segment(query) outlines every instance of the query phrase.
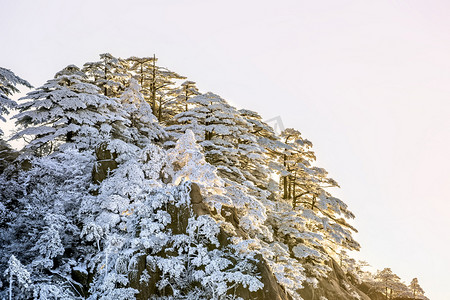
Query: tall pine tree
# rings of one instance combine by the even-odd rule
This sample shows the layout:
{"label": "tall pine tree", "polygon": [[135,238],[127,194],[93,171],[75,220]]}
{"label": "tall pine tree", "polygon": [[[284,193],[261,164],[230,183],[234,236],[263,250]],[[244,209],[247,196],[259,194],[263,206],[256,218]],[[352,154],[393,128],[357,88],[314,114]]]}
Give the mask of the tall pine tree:
{"label": "tall pine tree", "polygon": [[127,136],[127,131],[125,125],[129,122],[126,115],[117,99],[108,97],[98,94],[99,90],[96,86],[85,82],[85,75],[79,68],[73,65],[69,65],[61,71],[56,74],[54,79],[48,81],[44,85],[29,93],[22,100],[29,100],[17,106],[21,112],[14,116],[21,130],[13,136],[13,140],[25,136],[31,136],[32,140],[26,147],[35,150],[39,149],[42,154],[47,154],[51,152],[62,143],[76,143],[79,148],[96,147],[101,143],[112,138]]}

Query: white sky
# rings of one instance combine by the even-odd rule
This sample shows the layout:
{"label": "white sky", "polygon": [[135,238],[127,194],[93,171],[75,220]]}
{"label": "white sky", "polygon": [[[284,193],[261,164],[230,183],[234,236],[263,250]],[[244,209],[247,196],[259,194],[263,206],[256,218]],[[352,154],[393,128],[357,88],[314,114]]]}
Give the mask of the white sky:
{"label": "white sky", "polygon": [[161,64],[197,82],[201,90],[215,92],[239,107],[259,111],[266,120],[280,115],[285,126],[298,129],[313,142],[320,162],[342,186],[337,195],[347,202],[357,217],[355,223],[360,232],[357,237],[363,247],[360,256],[379,269],[389,267],[408,283],[414,276],[418,278],[428,297],[433,300],[449,299],[450,261],[449,257],[450,201],[450,140],[450,1],[298,1],[211,1],[153,0],[145,1],[44,1],[0,0],[0,66],[10,69],[38,87],[69,63],[81,66],[84,62],[97,60],[100,53],[108,52],[121,57],[158,55]]}

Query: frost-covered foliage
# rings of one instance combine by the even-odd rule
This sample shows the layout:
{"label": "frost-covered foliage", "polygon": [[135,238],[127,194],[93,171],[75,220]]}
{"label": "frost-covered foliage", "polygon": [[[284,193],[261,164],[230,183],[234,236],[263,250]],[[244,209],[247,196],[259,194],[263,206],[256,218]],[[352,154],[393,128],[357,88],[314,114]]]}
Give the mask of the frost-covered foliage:
{"label": "frost-covered foliage", "polygon": [[[331,259],[337,260],[345,273],[357,282],[364,282],[390,296],[426,298],[416,279],[408,287],[385,270],[375,275],[362,270],[363,266],[347,255],[345,250],[358,250],[360,245],[351,237],[355,230],[348,221],[354,217],[345,203],[331,194],[327,188],[339,186],[325,170],[316,166],[312,144],[295,129],[287,129],[279,135],[254,111],[244,109],[238,110],[214,93],[200,94],[193,81],[181,82],[182,76],[158,65],[156,57],[120,59],[103,53],[98,62],[86,63],[82,71],[72,65],[57,73],[53,79],[24,97],[28,101],[18,106],[20,112],[16,117],[19,128],[15,138],[26,137],[27,146],[0,176],[0,292],[0,299],[66,299],[112,300],[129,299],[240,299],[239,291],[254,292],[264,289],[259,267],[269,268],[278,282],[293,299],[300,299],[304,286],[316,287],[329,275]],[[30,85],[8,70],[0,68],[0,114],[15,106],[7,96],[16,91],[15,84]]]}
{"label": "frost-covered foliage", "polygon": [[29,170],[20,172],[14,176],[6,177],[4,173],[2,179],[8,187],[7,193],[0,193],[6,197],[5,204],[9,212],[2,217],[1,223],[3,227],[0,234],[0,242],[2,246],[0,260],[0,273],[6,265],[5,259],[13,255],[22,262],[30,273],[30,277],[32,284],[28,290],[20,297],[16,295],[14,299],[30,299],[33,293],[36,299],[46,299],[60,290],[62,294],[72,294],[69,290],[73,284],[70,278],[74,247],[79,244],[79,237],[80,231],[77,225],[76,211],[80,204],[82,198],[89,194],[91,172],[93,165],[93,156],[89,153],[80,153],[77,149],[68,148],[61,152],[56,152],[48,156],[31,158]]}
{"label": "frost-covered foliage", "polygon": [[355,272],[351,272],[352,276],[358,276],[370,289],[378,291],[386,297],[386,299],[419,299],[428,300],[428,298],[424,295],[425,293],[418,283],[418,279],[414,277],[409,286],[405,284],[398,275],[393,272],[390,268],[385,268],[382,270],[378,270],[374,273],[362,270],[364,266],[368,266],[368,264],[364,262],[360,262],[356,264]]}
{"label": "frost-covered foliage", "polygon": [[142,89],[141,91],[145,99],[151,106],[153,113],[160,122],[164,122],[171,114],[172,109],[168,108],[168,104],[173,102],[173,96],[176,90],[175,84],[177,80],[184,79],[186,78],[174,72],[165,67],[155,64],[158,60],[157,56],[149,57],[136,57],[134,56],[127,59],[129,66],[129,70],[140,85]]}
{"label": "frost-covered foliage", "polygon": [[283,163],[287,172],[286,176],[281,177],[284,190],[283,197],[286,199],[292,199],[292,203],[293,207],[298,209],[305,218],[316,224],[314,230],[321,230],[325,235],[327,240],[337,245],[352,250],[357,250],[360,246],[352,237],[352,231],[357,231],[345,220],[354,218],[353,213],[349,210],[344,202],[337,198],[332,196],[326,189],[328,187],[338,187],[338,184],[333,179],[328,177],[326,170],[313,165],[315,158],[315,154],[311,151],[312,144],[307,140],[303,139],[298,131],[293,129],[287,129],[281,134],[290,149],[287,149],[283,155]]}
{"label": "frost-covered foliage", "polygon": [[84,198],[80,212],[84,223],[81,235],[87,244],[91,244],[93,255],[85,257],[83,264],[88,268],[88,272],[97,274],[89,291],[92,296],[101,295],[107,299],[117,296],[117,286],[129,295],[136,292],[133,287],[145,285],[152,279],[155,283],[160,295],[167,294],[178,298],[190,299],[193,294],[207,298],[218,298],[238,284],[248,287],[252,290],[261,289],[261,284],[252,272],[252,255],[238,253],[231,248],[220,248],[217,237],[220,230],[219,225],[211,217],[205,216],[195,217],[190,206],[189,191],[189,183],[184,181],[176,186],[164,185],[159,179],[160,173],[164,171],[166,158],[163,150],[153,145],[141,150],[133,145],[123,144],[111,146],[118,155],[119,166],[112,175],[101,183],[96,197]]}
{"label": "frost-covered foliage", "polygon": [[121,93],[124,91],[126,83],[129,78],[129,75],[127,71],[127,64],[123,59],[117,58],[109,53],[100,54],[100,60],[95,62],[89,62],[84,64],[82,71],[88,76],[89,82],[97,86],[103,95],[109,97],[120,97]]}
{"label": "frost-covered foliage", "polygon": [[246,182],[239,184],[226,178],[219,178],[216,167],[206,162],[200,146],[196,142],[194,134],[189,128],[184,135],[180,136],[174,148],[169,151],[169,160],[173,166],[172,176],[175,183],[187,179],[199,184],[205,197],[207,202],[211,208],[221,212],[222,206],[224,205],[235,208],[239,216],[239,224],[246,232],[252,236],[258,235],[271,241],[271,233],[264,224],[266,220],[266,209],[262,201],[254,196],[255,186]]}
{"label": "frost-covered foliage", "polygon": [[43,154],[51,153],[62,142],[73,143],[80,148],[93,148],[110,139],[120,136],[126,136],[128,133],[125,126],[129,121],[118,100],[114,98],[108,98],[98,94],[98,88],[94,85],[85,82],[85,75],[75,65],[70,65],[56,74],[54,79],[50,80],[44,85],[29,93],[22,100],[29,100],[17,106],[21,112],[13,117],[17,119],[17,124],[21,126],[21,130],[13,136],[13,140],[25,136],[30,136],[34,139],[25,147],[33,149],[40,149]]}
{"label": "frost-covered foliage", "polygon": [[408,287],[409,288],[408,295],[410,298],[412,295],[413,299],[421,299],[425,300],[428,299],[428,298],[424,296],[424,291],[420,285],[417,278],[413,278],[411,282]]}
{"label": "frost-covered foliage", "polygon": [[122,94],[120,99],[124,109],[127,113],[131,122],[131,126],[130,130],[132,137],[138,145],[144,146],[147,143],[161,139],[167,136],[164,129],[160,126],[152,112],[150,105],[145,101],[141,91],[140,93],[141,88],[139,84],[135,79],[131,78],[128,86]]}
{"label": "frost-covered foliage", "polygon": [[[351,232],[354,228],[346,222],[345,218],[352,218],[353,214],[347,208],[346,204],[326,191],[327,186],[337,186],[334,180],[328,178],[325,170],[311,165],[315,158],[314,154],[310,149],[312,144],[301,137],[298,131],[291,129],[286,130],[278,137],[257,113],[247,110],[238,111],[217,95],[208,93],[187,100],[189,107],[171,120],[167,129],[173,138],[177,140],[184,131],[191,130],[203,150],[206,160],[218,169],[218,174],[223,178],[226,198],[231,200],[229,204],[238,209],[240,225],[247,233],[267,244],[266,258],[274,267],[276,262],[271,259],[278,246],[284,245],[291,265],[295,263],[300,266],[295,273],[284,272],[288,279],[282,283],[292,282],[284,286],[294,291],[302,287],[304,279],[315,283],[315,278],[325,278],[330,270],[325,263],[330,259],[328,250],[338,251],[340,247],[358,250],[359,246],[352,237]],[[268,195],[272,199],[279,197],[277,184],[271,179],[280,175],[280,186],[285,200],[291,200],[290,203],[283,201],[278,203],[268,200]],[[273,233],[266,227],[270,223]]]}
{"label": "frost-covered foliage", "polygon": [[418,282],[417,278],[414,278],[409,286],[402,282],[399,276],[392,272],[391,268],[385,268],[382,270],[378,270],[370,283],[376,289],[382,293],[390,299],[401,297],[411,297],[414,299],[429,299],[424,296],[424,292],[421,288]]}
{"label": "frost-covered foliage", "polygon": [[[18,105],[15,101],[9,98],[13,93],[19,92],[16,86],[21,85],[25,86],[29,88],[33,88],[30,83],[14,74],[11,70],[0,67],[0,120],[4,122],[6,121],[2,115],[11,113],[9,110],[14,108]],[[3,136],[3,132],[0,128],[0,136]]]}
{"label": "frost-covered foliage", "polygon": [[[217,241],[221,226],[210,216],[195,216],[192,210],[189,196],[190,184],[184,180],[178,185],[166,185],[161,180],[161,175],[168,166],[166,152],[152,143],[143,148],[118,140],[112,140],[108,146],[109,151],[117,154],[118,168],[95,189],[90,182],[90,172],[93,168],[94,158],[92,154],[71,148],[32,160],[32,169],[20,173],[20,177],[14,180],[21,182],[23,196],[20,200],[22,208],[17,210],[17,224],[11,224],[2,242],[6,244],[3,254],[18,254],[32,271],[30,287],[23,298],[49,299],[53,297],[65,299],[134,299],[140,288],[153,280],[159,296],[170,295],[178,299],[192,299],[193,295],[200,299],[218,299],[233,291],[238,285],[253,291],[262,288],[255,266],[255,251],[240,252],[238,247],[222,245]],[[93,279],[90,284],[80,282],[80,276]],[[8,245],[7,240],[16,242]],[[22,235],[28,230],[27,237]]]}
{"label": "frost-covered foliage", "polygon": [[171,90],[167,94],[170,98],[169,102],[167,103],[165,111],[167,115],[167,120],[169,120],[179,113],[189,110],[189,105],[188,100],[193,97],[201,94],[196,86],[195,82],[189,80],[183,82],[179,87]]}
{"label": "frost-covered foliage", "polygon": [[170,122],[171,125],[167,129],[172,135],[176,139],[188,129],[193,131],[196,139],[203,148],[204,154],[208,162],[217,167],[219,174],[224,177],[240,183],[250,180],[255,184],[257,180],[249,171],[252,167],[246,165],[249,158],[256,163],[262,159],[260,151],[262,151],[256,142],[255,138],[249,133],[250,124],[241,117],[238,111],[219,96],[212,93],[202,95],[191,98],[187,102],[192,105],[192,108],[175,116]]}
{"label": "frost-covered foliage", "polygon": [[31,283],[30,280],[30,274],[17,258],[12,254],[8,262],[8,267],[5,272],[5,276],[9,276],[9,299],[13,299],[13,286],[14,280],[15,278],[17,282],[17,286],[22,290],[18,295],[14,295],[17,298],[21,294],[28,289]]}
{"label": "frost-covered foliage", "polygon": [[194,134],[191,130],[187,130],[178,140],[174,148],[170,149],[168,152],[168,159],[172,169],[171,176],[174,184],[179,184],[180,182],[188,180],[199,184],[203,191],[213,195],[218,195],[223,194],[223,181],[217,174],[216,168],[207,163],[199,145],[197,143]]}
{"label": "frost-covered foliage", "polygon": [[268,221],[273,232],[274,242],[269,244],[264,253],[273,269],[276,276],[280,283],[295,297],[299,297],[298,290],[303,288],[306,282],[316,286],[317,278],[325,278],[330,269],[325,263],[329,260],[327,253],[322,249],[323,236],[319,233],[311,231],[308,227],[308,221],[300,215],[286,202],[280,202],[269,212]]}

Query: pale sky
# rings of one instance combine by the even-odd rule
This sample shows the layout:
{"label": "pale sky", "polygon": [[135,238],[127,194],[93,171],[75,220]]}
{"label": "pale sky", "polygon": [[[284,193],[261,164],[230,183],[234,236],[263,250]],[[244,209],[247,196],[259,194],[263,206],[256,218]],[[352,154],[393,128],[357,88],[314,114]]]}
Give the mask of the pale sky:
{"label": "pale sky", "polygon": [[360,1],[214,1],[210,0],[74,1],[0,0],[0,66],[8,68],[38,87],[66,65],[98,60],[98,54],[107,52],[120,57],[158,55],[161,64],[197,82],[201,90],[215,92],[236,106],[257,111],[266,119],[280,116],[285,127],[294,127],[313,142],[320,163],[342,187],[336,194],[348,204],[356,216],[355,224],[359,231],[356,237],[363,247],[358,257],[366,260],[376,269],[389,267],[408,283],[416,276],[431,300],[450,300],[450,260],[449,256],[450,236],[450,174],[450,1]]}

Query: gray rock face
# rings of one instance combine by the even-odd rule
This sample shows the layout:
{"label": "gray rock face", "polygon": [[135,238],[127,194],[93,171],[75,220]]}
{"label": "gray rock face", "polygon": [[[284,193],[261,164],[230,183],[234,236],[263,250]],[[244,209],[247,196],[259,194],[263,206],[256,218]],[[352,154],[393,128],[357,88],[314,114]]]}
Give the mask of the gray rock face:
{"label": "gray rock face", "polygon": [[107,149],[107,145],[104,144],[97,148],[95,152],[97,160],[96,164],[92,172],[93,183],[101,183],[105,179],[106,179],[110,172],[117,168],[119,166],[115,160],[117,158],[117,154],[112,152]]}
{"label": "gray rock face", "polygon": [[301,289],[300,295],[306,300],[322,300],[319,298],[324,297],[329,300],[351,300],[355,299],[368,300],[374,300],[363,292],[349,280],[335,260],[331,259],[328,264],[332,269],[328,276],[328,278],[320,280],[317,288],[313,288],[312,286],[306,286],[302,291]]}

